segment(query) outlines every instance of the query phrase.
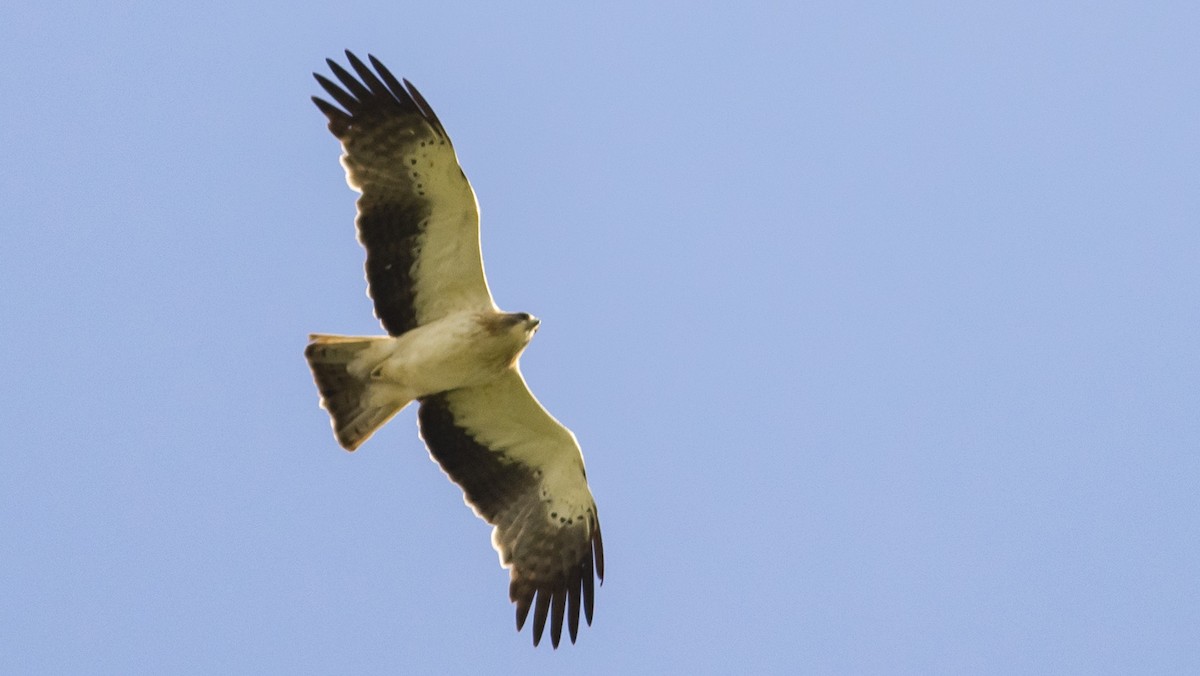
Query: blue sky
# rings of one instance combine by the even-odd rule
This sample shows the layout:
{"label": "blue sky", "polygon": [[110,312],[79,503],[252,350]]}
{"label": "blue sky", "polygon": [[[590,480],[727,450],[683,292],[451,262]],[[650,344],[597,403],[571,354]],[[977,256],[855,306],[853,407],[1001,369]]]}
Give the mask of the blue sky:
{"label": "blue sky", "polygon": [[[1200,670],[1200,421],[1200,44],[1194,3],[606,4],[395,3],[223,4],[40,2],[0,9],[3,103],[0,426],[5,460],[0,485],[0,671],[15,673],[773,673],[1194,673]],[[310,74],[347,48],[373,54],[421,88],[447,127],[483,207],[483,247],[493,292],[502,308],[538,314],[544,325],[521,363],[534,391],[581,440],[604,527],[608,577],[577,646],[536,650],[518,633],[488,532],[421,448],[410,409],[353,455],[338,450],[301,354],[308,332],[375,333],[337,145],[308,97],[320,91]]]}

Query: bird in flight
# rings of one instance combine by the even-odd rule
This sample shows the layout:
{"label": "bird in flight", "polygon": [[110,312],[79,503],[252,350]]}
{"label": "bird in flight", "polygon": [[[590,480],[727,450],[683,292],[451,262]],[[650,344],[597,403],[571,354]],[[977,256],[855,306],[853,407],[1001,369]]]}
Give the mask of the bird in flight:
{"label": "bird in flight", "polygon": [[411,83],[398,79],[372,55],[369,66],[347,50],[351,72],[334,61],[326,60],[337,81],[313,74],[332,101],[312,97],[344,151],[341,159],[350,187],[359,192],[356,223],[359,241],[365,249],[368,293],[387,336],[311,335],[305,354],[338,443],[351,452],[412,401],[419,401],[418,428],[431,456],[460,488],[476,514],[493,526],[492,539],[503,567],[510,569],[509,599],[515,604],[518,632],[533,608],[533,644],[538,645],[549,618],[551,643],[558,647],[565,617],[572,643],[576,640],[581,606],[589,626],[593,615],[595,578],[603,579],[603,551],[597,509],[586,480],[583,458],[574,434],[547,412],[529,390],[517,363],[540,324],[530,313],[504,313],[495,305],[485,278],[480,245],[478,204],[447,134],[431,107]]}

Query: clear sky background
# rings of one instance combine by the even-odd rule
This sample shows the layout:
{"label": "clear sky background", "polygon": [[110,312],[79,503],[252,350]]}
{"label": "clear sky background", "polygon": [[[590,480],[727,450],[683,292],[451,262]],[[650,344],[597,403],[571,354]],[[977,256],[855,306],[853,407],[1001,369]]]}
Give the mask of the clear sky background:
{"label": "clear sky background", "polygon": [[[485,673],[1200,673],[1200,11],[1194,3],[592,3],[387,3],[6,3],[0,14],[0,228],[0,647],[4,673]],[[337,448],[301,353],[309,331],[376,334],[337,144],[308,97],[320,91],[310,74],[347,48],[374,54],[422,89],[449,131],[482,205],[486,267],[499,305],[544,319],[522,365],[535,393],[581,440],[603,523],[608,567],[593,626],[556,652],[518,635],[490,534],[423,450],[409,409],[353,455]]]}

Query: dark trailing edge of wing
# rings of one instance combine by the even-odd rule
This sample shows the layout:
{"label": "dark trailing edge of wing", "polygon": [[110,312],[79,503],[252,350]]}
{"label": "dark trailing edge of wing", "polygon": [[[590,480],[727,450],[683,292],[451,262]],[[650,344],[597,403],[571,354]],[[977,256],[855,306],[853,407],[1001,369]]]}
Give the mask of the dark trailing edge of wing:
{"label": "dark trailing edge of wing", "polygon": [[[354,74],[332,60],[326,61],[340,85],[317,73],[313,76],[337,106],[317,96],[311,99],[328,120],[328,128],[342,143],[351,165],[394,172],[407,148],[428,139],[450,144],[444,129],[426,101],[410,82],[398,80],[375,56],[368,57],[375,71],[348,50],[346,55]],[[360,240],[367,252],[366,271],[369,293],[374,302],[376,315],[389,335],[401,335],[417,325],[412,272],[420,246],[424,226],[432,212],[431,202],[418,185],[402,183],[410,177],[393,173],[387,186],[363,185],[357,222]]]}
{"label": "dark trailing edge of wing", "polygon": [[[525,464],[505,459],[503,452],[484,447],[456,424],[445,394],[422,398],[418,414],[421,435],[434,458],[454,481],[461,486],[468,500],[485,520],[497,527],[502,548],[505,532],[512,527],[522,530],[525,521],[546,518],[538,496],[538,477]],[[571,642],[576,641],[581,604],[587,624],[592,624],[595,578],[603,579],[604,570],[603,549],[598,520],[594,518],[589,542],[580,543],[578,537],[572,538],[569,544],[554,538],[533,547],[531,553],[540,561],[555,564],[552,569],[523,570],[513,560],[510,587],[510,600],[516,604],[516,621],[518,632],[522,629],[530,611],[534,608],[533,643],[538,646],[549,619],[552,646],[558,647],[565,617]],[[563,528],[559,536],[564,539],[579,535],[581,528]],[[576,560],[562,560],[561,552],[581,548]],[[507,561],[511,552],[501,549]]]}

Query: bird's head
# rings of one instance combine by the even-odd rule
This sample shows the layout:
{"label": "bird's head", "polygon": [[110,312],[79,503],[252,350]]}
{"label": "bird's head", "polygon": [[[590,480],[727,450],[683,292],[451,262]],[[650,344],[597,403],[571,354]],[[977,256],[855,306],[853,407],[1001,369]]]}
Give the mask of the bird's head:
{"label": "bird's head", "polygon": [[538,319],[527,313],[494,313],[480,316],[479,321],[481,326],[491,338],[487,343],[504,365],[511,366],[530,342],[540,323]]}
{"label": "bird's head", "polygon": [[523,332],[527,340],[531,339],[540,325],[540,321],[537,317],[525,312],[505,314],[506,320],[513,331]]}
{"label": "bird's head", "polygon": [[506,336],[518,343],[523,347],[530,341],[540,325],[540,320],[528,313],[521,312],[517,313],[499,313],[481,316],[479,320],[482,326],[491,334],[495,336]]}

